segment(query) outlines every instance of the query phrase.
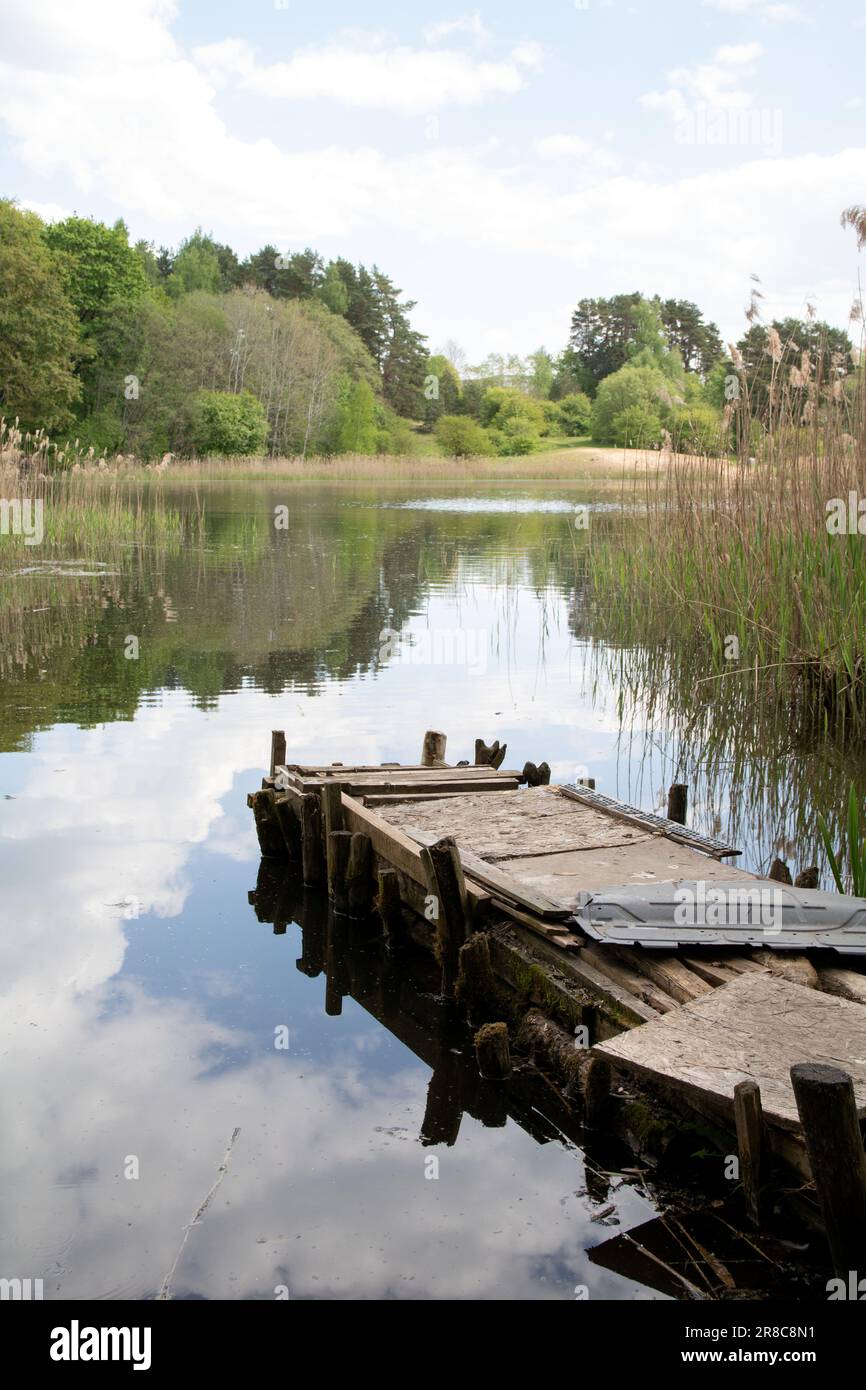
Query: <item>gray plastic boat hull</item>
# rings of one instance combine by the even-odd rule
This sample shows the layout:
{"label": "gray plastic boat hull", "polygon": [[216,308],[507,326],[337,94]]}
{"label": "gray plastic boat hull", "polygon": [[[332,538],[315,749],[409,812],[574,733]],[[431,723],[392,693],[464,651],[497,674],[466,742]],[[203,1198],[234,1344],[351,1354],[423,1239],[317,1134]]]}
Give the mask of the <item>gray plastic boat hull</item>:
{"label": "gray plastic boat hull", "polygon": [[757,947],[787,950],[832,949],[843,954],[866,955],[866,898],[796,888],[767,880],[712,881],[682,880],[648,887],[625,886],[581,895],[574,917],[574,925],[599,942],[671,950],[680,946]]}

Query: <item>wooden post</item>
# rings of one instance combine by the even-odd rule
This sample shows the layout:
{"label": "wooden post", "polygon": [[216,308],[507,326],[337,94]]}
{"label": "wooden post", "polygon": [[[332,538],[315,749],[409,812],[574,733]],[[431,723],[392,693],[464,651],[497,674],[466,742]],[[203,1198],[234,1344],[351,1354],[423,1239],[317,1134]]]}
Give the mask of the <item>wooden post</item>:
{"label": "wooden post", "polygon": [[792,881],[791,873],[785,862],[776,856],[771,865],[768,874],[769,879],[791,885]]}
{"label": "wooden post", "polygon": [[327,880],[330,888],[332,874],[331,855],[331,833],[344,830],[344,822],[342,806],[342,789],[338,782],[325,782],[321,788],[321,810],[322,832],[327,869]]}
{"label": "wooden post", "polygon": [[363,916],[370,912],[373,895],[373,852],[370,837],[364,832],[358,831],[351,834],[350,852],[347,870],[347,888],[348,910],[352,916]]}
{"label": "wooden post", "polygon": [[402,939],[403,919],[398,875],[396,869],[389,867],[379,868],[377,879],[378,883],[378,893],[376,901],[376,907],[382,922],[387,947],[392,947]]}
{"label": "wooden post", "polygon": [[305,793],[301,799],[302,859],[303,882],[308,885],[316,885],[322,882],[325,869],[323,852],[321,802],[316,793]]}
{"label": "wooden post", "polygon": [[866,1160],[851,1077],[841,1069],[827,1064],[807,1063],[794,1064],[790,1073],[814,1182],[820,1203],[834,1267],[838,1276],[846,1278],[851,1271],[863,1272],[866,1261]]}
{"label": "wooden post", "polygon": [[284,765],[286,758],[286,739],[284,731],[280,730],[273,730],[271,739],[270,777],[274,777],[276,767]]}
{"label": "wooden post", "polygon": [[668,800],[667,815],[668,819],[684,825],[686,821],[688,794],[688,785],[675,783],[670,786],[668,793]]}
{"label": "wooden post", "polygon": [[550,784],[551,769],[546,761],[536,766],[533,762],[526,762],[521,774],[521,778],[528,786],[533,787]]}
{"label": "wooden post", "polygon": [[588,1124],[594,1126],[598,1125],[604,1120],[610,1098],[611,1084],[611,1068],[607,1060],[600,1056],[593,1056],[590,1061],[586,1070],[584,1085],[585,1120]]}
{"label": "wooden post", "polygon": [[444,761],[447,739],[447,735],[438,731],[428,730],[424,736],[421,757],[421,765],[425,767],[442,766]]}
{"label": "wooden post", "polygon": [[754,1080],[743,1080],[734,1087],[734,1111],[738,1144],[739,1168],[749,1219],[759,1229],[765,1216],[763,1193],[765,1170],[765,1137],[760,1088]]}
{"label": "wooden post", "polygon": [[480,1014],[482,1018],[497,1010],[497,990],[491,959],[488,939],[486,933],[479,931],[471,934],[461,947],[459,953],[457,986],[456,991],[460,1002],[467,1005],[470,1013]]}
{"label": "wooden post", "polygon": [[256,829],[262,855],[271,858],[286,858],[286,843],[271,804],[272,792],[259,791],[247,796],[248,806],[253,810]]}
{"label": "wooden post", "polygon": [[592,777],[587,777],[578,779],[578,784],[586,787],[589,789],[596,789],[596,779]]}
{"label": "wooden post", "polygon": [[468,934],[466,889],[459,852],[453,837],[445,837],[429,847],[422,847],[420,852],[427,876],[429,889],[434,898],[435,915],[432,919],[436,924],[436,955],[442,967],[444,992],[452,993],[459,967],[459,951]]}
{"label": "wooden post", "polygon": [[496,769],[500,768],[504,760],[507,750],[507,743],[500,746],[498,739],[488,747],[481,738],[475,740],[475,765],[489,765]]}
{"label": "wooden post", "polygon": [[512,1074],[512,1064],[507,1024],[502,1022],[484,1024],[474,1035],[474,1043],[477,1062],[482,1076],[491,1080],[506,1080]]}
{"label": "wooden post", "polygon": [[328,837],[328,885],[329,895],[333,901],[335,912],[344,913],[348,910],[348,898],[346,877],[350,853],[352,836],[349,831],[331,831]]}
{"label": "wooden post", "polygon": [[817,866],[811,866],[801,870],[797,875],[794,881],[794,886],[809,889],[817,889],[819,885],[819,871]]}
{"label": "wooden post", "polygon": [[286,796],[277,794],[272,791],[261,793],[269,798],[270,804],[283,837],[287,856],[290,861],[297,861],[300,848],[300,827],[295,812],[294,806]]}

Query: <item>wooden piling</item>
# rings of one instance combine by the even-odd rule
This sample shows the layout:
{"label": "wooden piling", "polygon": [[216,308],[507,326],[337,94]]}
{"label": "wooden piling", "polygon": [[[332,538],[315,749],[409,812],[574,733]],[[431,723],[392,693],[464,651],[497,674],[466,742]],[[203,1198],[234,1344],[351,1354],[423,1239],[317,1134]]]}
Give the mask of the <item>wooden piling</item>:
{"label": "wooden piling", "polygon": [[611,1084],[611,1068],[607,1060],[599,1056],[593,1056],[588,1064],[584,1079],[584,1111],[587,1124],[597,1126],[603,1123],[610,1102]]}
{"label": "wooden piling", "polygon": [[444,763],[447,735],[441,732],[429,729],[424,736],[421,757],[421,766],[426,767],[433,767]]}
{"label": "wooden piling", "polygon": [[507,1023],[501,1022],[484,1024],[474,1035],[474,1046],[479,1069],[483,1077],[490,1080],[506,1080],[513,1072]]}
{"label": "wooden piling", "polygon": [[328,890],[336,912],[345,914],[348,910],[347,872],[352,838],[351,832],[340,830],[331,832],[328,837]]}
{"label": "wooden piling", "polygon": [[370,837],[366,833],[358,831],[351,834],[350,851],[346,877],[348,910],[352,916],[365,916],[371,911],[373,897],[373,852]]}
{"label": "wooden piling", "polygon": [[273,730],[271,738],[270,776],[274,777],[276,767],[285,765],[286,759],[286,739],[284,731],[280,730]]}
{"label": "wooden piling", "polygon": [[284,840],[286,855],[290,861],[297,862],[301,851],[301,831],[294,807],[287,797],[277,794],[272,791],[264,791],[263,795],[268,796],[272,810]]}
{"label": "wooden piling", "polygon": [[760,1229],[765,1217],[765,1204],[763,1190],[765,1179],[765,1137],[760,1088],[754,1080],[749,1079],[739,1082],[734,1088],[734,1110],[738,1147],[740,1177],[743,1187],[748,1216],[753,1225]]}
{"label": "wooden piling", "polygon": [[481,738],[475,740],[475,765],[489,765],[496,769],[501,767],[507,751],[507,743],[500,746],[498,739],[488,747]]}
{"label": "wooden piling", "polygon": [[781,882],[789,885],[792,884],[792,878],[789,869],[784,861],[776,856],[771,865],[768,874],[770,880]]}
{"label": "wooden piling", "polygon": [[272,804],[273,793],[268,791],[258,791],[247,796],[248,805],[253,811],[256,830],[262,855],[267,858],[286,858],[286,842],[277,820]]}
{"label": "wooden piling", "polygon": [[323,852],[321,801],[315,793],[304,793],[300,800],[300,815],[302,835],[302,862],[303,882],[308,885],[319,885],[325,876],[325,858]]}
{"label": "wooden piling", "polygon": [[333,871],[331,860],[331,834],[345,829],[342,804],[342,790],[338,782],[328,782],[321,786],[321,817],[323,844],[327,869],[327,880],[330,888]]}
{"label": "wooden piling", "polygon": [[668,796],[667,817],[674,822],[685,825],[687,813],[688,793],[688,785],[674,783],[669,787]]}
{"label": "wooden piling", "polygon": [[376,907],[382,922],[386,945],[392,947],[403,938],[403,916],[398,875],[396,869],[389,867],[379,868],[377,878],[378,888]]}
{"label": "wooden piling", "polygon": [[551,769],[546,761],[538,765],[531,762],[525,762],[520,778],[529,786],[534,787],[550,784]]}
{"label": "wooden piling", "polygon": [[470,1014],[483,1017],[498,1009],[498,993],[492,965],[488,937],[483,931],[472,933],[460,948],[458,961],[457,996],[460,1001],[468,1006]]}
{"label": "wooden piling", "polygon": [[790,1073],[816,1191],[821,1207],[832,1259],[837,1275],[844,1278],[852,1271],[862,1272],[866,1263],[866,1160],[851,1077],[841,1069],[827,1064],[806,1062],[795,1064]]}
{"label": "wooden piling", "polygon": [[466,889],[460,855],[453,837],[447,836],[428,847],[422,847],[420,853],[430,892],[434,899],[437,954],[443,973],[443,988],[446,993],[451,993],[456,982],[459,966],[459,951],[468,934],[467,901]]}
{"label": "wooden piling", "polygon": [[595,791],[596,787],[596,779],[593,777],[578,778],[578,785],[584,786]]}

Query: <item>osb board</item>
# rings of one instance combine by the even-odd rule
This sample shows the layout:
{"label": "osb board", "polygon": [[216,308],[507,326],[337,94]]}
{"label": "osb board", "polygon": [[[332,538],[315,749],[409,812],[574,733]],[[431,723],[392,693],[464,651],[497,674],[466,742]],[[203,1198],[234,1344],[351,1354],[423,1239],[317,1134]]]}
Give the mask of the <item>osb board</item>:
{"label": "osb board", "polygon": [[664,835],[639,832],[630,843],[590,849],[510,858],[501,865],[510,875],[536,888],[555,901],[573,907],[579,892],[623,886],[636,886],[687,879],[711,881],[754,880],[753,875],[669,840]]}
{"label": "osb board", "polygon": [[731,1109],[735,1084],[750,1078],[760,1085],[764,1118],[788,1131],[799,1128],[797,1108],[790,1080],[790,1067],[799,1061],[823,1062],[839,1066],[851,1075],[860,1116],[866,1114],[866,1011],[863,1006],[798,985],[766,973],[749,973],[645,1024],[598,1045],[593,1049],[634,1072],[653,1077],[689,1095],[709,1097]]}
{"label": "osb board", "polygon": [[645,829],[628,825],[596,809],[562,797],[554,788],[529,788],[516,791],[503,791],[495,796],[467,793],[429,803],[412,803],[387,805],[377,808],[382,816],[397,825],[410,823],[422,830],[441,835],[452,835],[459,846],[493,862],[516,855],[524,856],[576,849],[627,845],[648,838]]}

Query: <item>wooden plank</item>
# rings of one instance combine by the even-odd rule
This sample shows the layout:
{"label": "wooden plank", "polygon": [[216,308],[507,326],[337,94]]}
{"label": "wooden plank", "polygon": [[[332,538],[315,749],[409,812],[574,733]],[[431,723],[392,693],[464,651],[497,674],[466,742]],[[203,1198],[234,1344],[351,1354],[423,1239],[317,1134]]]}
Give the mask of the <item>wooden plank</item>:
{"label": "wooden plank", "polygon": [[[363,801],[365,805],[391,805],[401,803],[409,803],[435,801],[446,799],[453,800],[462,793],[450,789],[435,791],[412,791],[399,793],[363,793]],[[473,793],[499,792],[516,790],[516,786],[498,783],[491,785],[483,784],[472,788]],[[360,795],[363,789],[351,788],[352,794]]]}
{"label": "wooden plank", "polygon": [[[340,779],[339,785],[351,795],[358,797],[366,795],[387,794],[402,796],[411,795],[420,791],[439,792],[453,796],[466,792],[478,793],[483,792],[519,791],[516,779],[494,778],[483,780],[466,781],[455,779],[443,780],[430,778],[417,781],[389,779],[378,781]],[[310,790],[313,784],[304,782],[304,790]],[[322,785],[334,785],[334,783],[326,783]]]}
{"label": "wooden plank", "polygon": [[[354,831],[363,830],[370,836],[374,851],[390,865],[400,870],[416,883],[427,889],[427,879],[418,843],[411,839],[398,827],[382,819],[374,809],[366,807],[359,801],[344,792],[342,796],[343,817],[346,828]],[[478,906],[489,904],[490,895],[473,882],[466,882],[467,897]]]}
{"label": "wooden plank", "polygon": [[[497,895],[528,909],[543,919],[549,920],[556,919],[562,920],[569,916],[568,909],[548,898],[544,894],[527,887],[497,866],[488,863],[469,851],[461,848],[460,852],[464,873]],[[410,825],[404,825],[403,830],[408,837],[419,844],[427,846],[436,842],[439,837]]]}
{"label": "wooden plank", "polygon": [[680,1092],[693,1101],[712,1099],[733,1122],[733,1091],[739,1081],[752,1079],[759,1084],[767,1123],[798,1134],[799,1119],[790,1077],[790,1067],[799,1061],[820,1061],[844,1067],[852,1076],[859,1113],[866,1116],[866,1063],[862,1006],[762,973],[750,973],[634,1030],[597,1045],[614,1063]]}
{"label": "wooden plank", "polygon": [[518,985],[514,957],[522,957],[525,962],[554,965],[555,971],[548,975],[546,986],[551,995],[561,997],[564,1016],[582,1002],[557,979],[560,975],[572,988],[576,986],[606,1012],[613,1014],[625,1027],[634,1027],[660,1017],[656,1011],[593,967],[582,961],[580,952],[564,952],[518,923],[507,923],[507,931],[519,943],[516,948],[508,941],[500,940],[496,928],[489,934],[491,957],[496,971],[508,982]]}
{"label": "wooden plank", "polygon": [[866,975],[845,968],[818,968],[818,976],[821,989],[830,994],[861,1004],[866,1006]]}
{"label": "wooden plank", "polygon": [[663,882],[675,882],[681,879],[730,882],[736,880],[753,883],[755,877],[745,871],[725,865],[684,845],[676,844],[661,835],[647,835],[630,842],[584,849],[574,849],[542,855],[517,855],[497,862],[511,874],[574,911],[580,891],[595,891],[623,886],[649,886]]}
{"label": "wooden plank", "polygon": [[659,954],[647,951],[639,947],[629,948],[613,948],[619,961],[649,979],[679,1003],[683,1004],[710,992],[713,986],[690,969],[675,954]]}
{"label": "wooden plank", "polygon": [[584,948],[584,940],[570,931],[567,924],[547,921],[521,909],[512,902],[493,896],[490,905],[502,912],[512,920],[517,922],[564,950],[579,950]]}
{"label": "wooden plank", "polygon": [[728,983],[738,978],[738,972],[726,965],[716,961],[703,959],[702,957],[682,956],[682,961],[684,965],[713,987]]}
{"label": "wooden plank", "polygon": [[650,1005],[659,1013],[665,1013],[678,1007],[679,1001],[648,979],[631,970],[613,957],[613,953],[609,949],[594,943],[587,943],[583,948],[584,959],[625,988],[632,994]]}
{"label": "wooden plank", "polygon": [[467,766],[459,767],[439,766],[429,767],[393,765],[376,768],[368,766],[358,768],[337,766],[319,771],[311,771],[283,766],[279,767],[275,771],[285,773],[287,778],[303,782],[367,782],[372,786],[382,782],[398,780],[415,782],[436,781],[470,782],[496,780],[520,780],[521,772],[517,769],[505,769],[497,770],[483,766],[475,767]]}

